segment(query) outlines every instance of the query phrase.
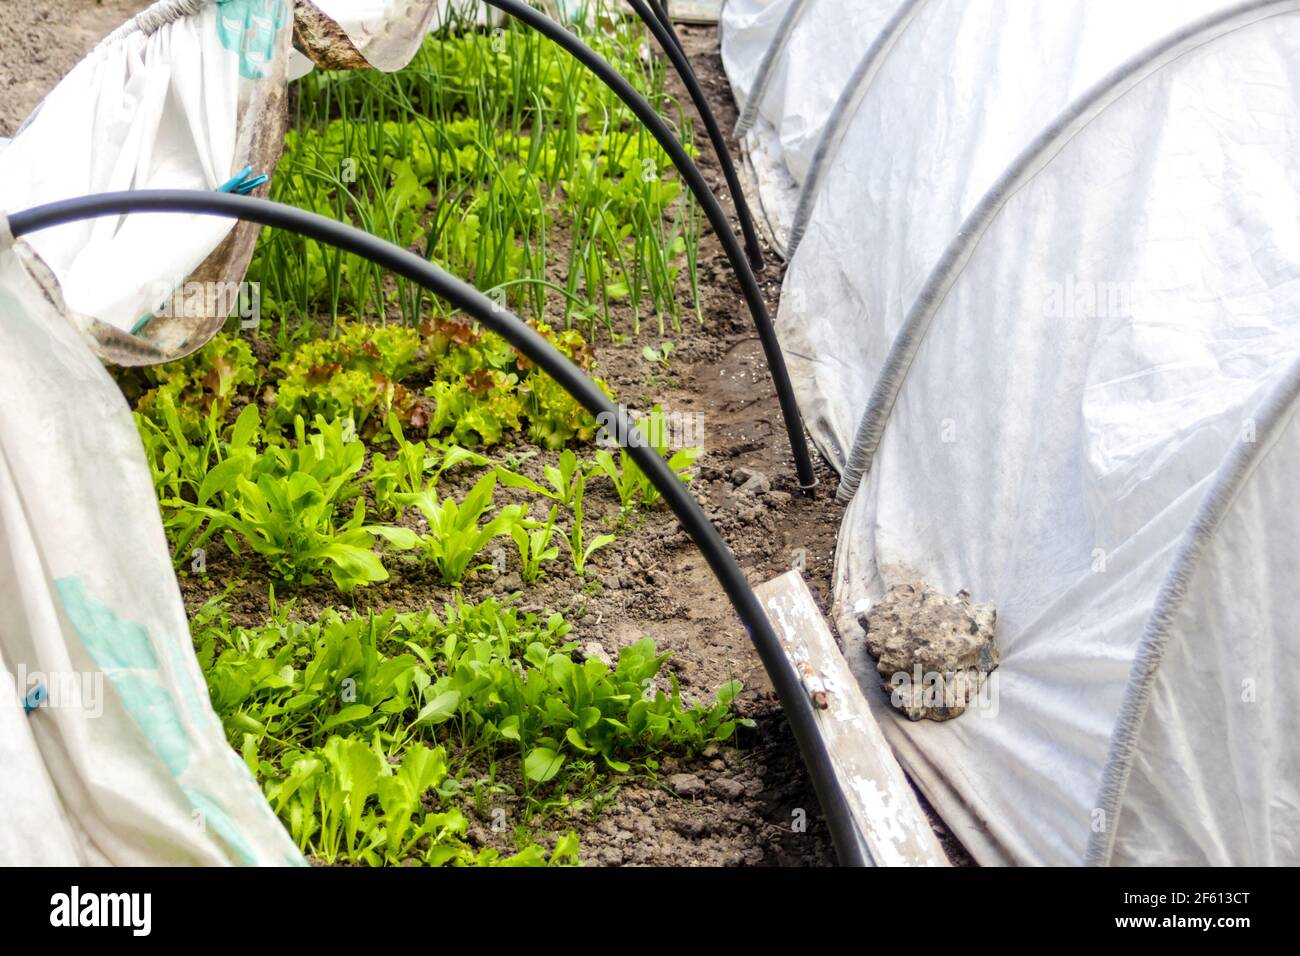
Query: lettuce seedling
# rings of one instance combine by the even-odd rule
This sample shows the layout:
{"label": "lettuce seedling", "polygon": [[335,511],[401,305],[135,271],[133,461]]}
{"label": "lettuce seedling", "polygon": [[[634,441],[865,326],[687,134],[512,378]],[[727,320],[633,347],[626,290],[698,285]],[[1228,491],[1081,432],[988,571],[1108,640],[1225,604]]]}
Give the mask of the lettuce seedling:
{"label": "lettuce seedling", "polygon": [[[232,514],[210,508],[198,508],[221,527],[234,532],[254,551],[268,560],[273,576],[287,582],[316,583],[319,571],[327,570],[337,587],[346,594],[358,585],[387,580],[388,574],[374,550],[374,529],[364,526],[365,510],[363,502],[357,499],[351,517],[341,526],[335,526],[334,501],[312,475],[300,472],[278,479],[265,474],[255,483],[241,476],[236,479],[236,495]],[[238,554],[239,544],[227,536],[227,544]]]}
{"label": "lettuce seedling", "polygon": [[[385,580],[389,577],[373,547],[376,533],[385,536],[394,529],[365,525],[366,513],[357,476],[364,462],[364,448],[343,421],[328,423],[318,416],[313,433],[308,437],[300,415],[294,422],[296,447],[271,446],[258,458],[252,444],[257,418],[255,407],[249,405],[236,423],[226,458],[211,468],[201,482],[194,505],[185,505],[186,512],[210,520],[209,534],[219,530],[233,553],[241,553],[240,540],[270,563],[272,575],[282,581],[315,584],[321,572],[328,572],[338,589],[347,592],[359,585]],[[342,504],[354,500],[351,516],[340,525],[335,518]]]}

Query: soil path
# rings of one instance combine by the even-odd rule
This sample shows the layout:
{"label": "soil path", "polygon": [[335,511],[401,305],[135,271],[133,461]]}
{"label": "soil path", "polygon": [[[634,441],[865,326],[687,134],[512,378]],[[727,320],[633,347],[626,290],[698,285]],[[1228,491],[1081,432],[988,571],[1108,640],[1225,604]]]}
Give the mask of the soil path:
{"label": "soil path", "polygon": [[149,4],[149,0],[5,0],[0,19],[0,136],[9,137],[52,87],[108,33]]}

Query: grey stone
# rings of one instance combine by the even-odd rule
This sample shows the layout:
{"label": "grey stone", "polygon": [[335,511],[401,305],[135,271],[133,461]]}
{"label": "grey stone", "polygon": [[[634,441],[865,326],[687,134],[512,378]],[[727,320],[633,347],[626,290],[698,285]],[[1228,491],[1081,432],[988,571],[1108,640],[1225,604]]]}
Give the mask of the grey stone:
{"label": "grey stone", "polygon": [[894,706],[913,720],[926,719],[941,721],[960,716],[980,691],[988,675],[998,666],[999,656],[995,640],[996,612],[991,605],[974,605],[965,590],[952,597],[922,584],[895,585],[868,613],[859,615],[858,622],[864,629],[869,652],[876,658],[882,685]]}
{"label": "grey stone", "polygon": [[667,780],[670,787],[680,796],[691,796],[701,793],[705,788],[704,782],[694,774],[684,773],[670,775]]}
{"label": "grey stone", "polygon": [[745,786],[738,781],[730,778],[721,777],[712,781],[711,788],[714,793],[726,800],[736,800],[745,795]]}
{"label": "grey stone", "polygon": [[608,666],[612,667],[613,663],[609,654],[599,642],[591,641],[583,645],[583,653],[586,658],[598,660]]}
{"label": "grey stone", "polygon": [[764,495],[771,491],[771,480],[764,474],[754,469],[742,467],[737,469],[733,474],[733,480],[737,480],[738,493],[743,494]]}

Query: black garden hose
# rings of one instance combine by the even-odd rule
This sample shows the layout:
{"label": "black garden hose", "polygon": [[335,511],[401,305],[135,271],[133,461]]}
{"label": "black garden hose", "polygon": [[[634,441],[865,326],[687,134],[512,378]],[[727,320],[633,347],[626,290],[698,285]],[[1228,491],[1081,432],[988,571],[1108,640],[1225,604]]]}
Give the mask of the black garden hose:
{"label": "black garden hose", "polygon": [[676,32],[663,0],[648,0],[650,6],[655,16],[666,29],[672,37],[674,41],[679,48],[684,49]]}
{"label": "black garden hose", "polygon": [[623,76],[580,39],[556,21],[521,0],[483,0],[488,4],[523,22],[563,47],[615,92],[647,128],[665,151],[703,209],[720,241],[736,274],[764,351],[778,397],[795,464],[799,486],[806,491],[817,484],[809,446],[785,361],[760,286],[726,214],[701,173],[666,122]]}
{"label": "black garden hose", "polygon": [[779,696],[814,785],[840,861],[848,866],[866,863],[847,802],[836,781],[830,755],[816,728],[813,706],[746,577],[712,523],[664,459],[642,437],[624,409],[615,405],[588,376],[526,323],[483,294],[428,261],[392,243],[335,220],[264,199],[226,193],[177,190],[143,190],[92,195],[43,205],[8,215],[9,232],[16,238],[41,229],[102,216],[168,212],[214,215],[281,228],[356,254],[412,281],[471,316],[502,337],[553,378],[606,427],[655,486],[708,563],[740,617]]}
{"label": "black garden hose", "polygon": [[738,217],[751,267],[756,271],[762,271],[764,266],[761,248],[747,201],[724,135],[718,124],[703,90],[684,50],[670,24],[651,9],[645,0],[628,0],[629,4],[651,32],[678,74],[701,117],[707,134],[719,162]]}

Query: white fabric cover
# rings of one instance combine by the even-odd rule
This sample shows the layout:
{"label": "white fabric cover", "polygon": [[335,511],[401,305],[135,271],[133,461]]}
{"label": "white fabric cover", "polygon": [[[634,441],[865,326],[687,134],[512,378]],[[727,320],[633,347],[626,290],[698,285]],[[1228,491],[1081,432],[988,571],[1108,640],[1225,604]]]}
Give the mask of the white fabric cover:
{"label": "white fabric cover", "polygon": [[[1300,706],[1280,689],[1294,636],[1291,595],[1222,604],[1230,582],[1252,580],[1240,593],[1288,591],[1300,553],[1269,531],[1295,472],[1262,467],[1225,522],[1180,617],[1178,651],[1166,659],[1117,820],[1098,822],[1099,793],[1137,649],[1179,548],[1214,477],[1300,350],[1300,23],[1295,4],[1183,0],[1000,3],[995,0],[925,0],[872,80],[820,187],[808,232],[789,267],[778,324],[807,424],[833,464],[844,466],[885,360],[910,314],[933,307],[914,357],[892,383],[899,390],[869,469],[847,510],[837,552],[835,613],[848,657],[865,682],[876,680],[855,616],[894,583],[919,578],[950,594],[964,587],[997,607],[1000,652],[996,716],[973,712],[948,723],[908,723],[871,693],[892,745],[927,795],[981,863],[1082,863],[1097,826],[1118,826],[1114,849],[1097,862],[1300,862],[1299,773],[1275,749],[1300,734]],[[985,232],[962,236],[967,220],[1031,142],[1125,60],[1225,10],[1242,15],[1143,72],[1083,118],[998,199]],[[1234,754],[1231,769],[1210,759],[1183,766],[1187,779],[1152,778],[1206,740],[1202,753]],[[917,302],[943,256],[960,252],[933,303]],[[1229,713],[1244,677],[1254,677],[1267,704]],[[832,37],[809,35],[802,48],[819,51]]]}
{"label": "white fabric cover", "polygon": [[[900,5],[901,0],[808,0],[786,47],[773,65],[760,111],[779,143],[788,174],[796,184],[802,183],[810,161],[835,102],[876,33]],[[791,0],[777,0],[765,4],[757,0],[735,0],[727,6],[728,17],[722,43],[723,64],[737,93],[737,103],[744,103],[756,80],[755,68],[774,36]],[[732,7],[756,10],[732,20]]]}
{"label": "white fabric cover", "polygon": [[837,101],[874,37],[905,0],[806,0],[796,11],[794,0],[732,0],[721,37],[722,62],[743,109],[760,81],[760,66],[767,51],[774,46],[789,15],[798,16],[785,48],[777,48],[767,76],[762,78],[762,99],[753,128],[743,132],[742,146],[760,206],[778,253],[785,254],[803,183]]}
{"label": "white fabric cover", "polygon": [[417,52],[426,35],[445,23],[464,21],[490,24],[499,20],[499,12],[478,0],[313,0],[317,8],[341,27],[352,44],[371,66],[386,72],[393,72],[407,65]]}
{"label": "white fabric cover", "polygon": [[[1153,864],[1231,865],[1236,863],[1293,864],[1300,855],[1296,840],[1300,803],[1300,761],[1295,742],[1296,710],[1290,676],[1300,672],[1300,647],[1296,641],[1260,639],[1269,635],[1293,635],[1300,616],[1300,591],[1292,586],[1300,521],[1293,494],[1300,463],[1300,366],[1298,362],[1278,392],[1276,421],[1247,458],[1245,474],[1224,499],[1222,515],[1207,526],[1204,549],[1182,585],[1184,596],[1162,637],[1164,646],[1137,741],[1116,835],[1118,857]],[[1164,809],[1170,801],[1203,805],[1212,812],[1168,814]],[[1213,735],[1199,732],[1207,723],[1217,729]],[[1188,695],[1186,687],[1212,691]]]}
{"label": "white fabric cover", "polygon": [[[1128,58],[1199,14],[1232,5],[1231,0],[1161,0],[1136,6],[1124,0],[1104,0],[1086,5],[1036,2],[1007,7],[992,0],[927,0],[880,68],[826,172],[800,252],[790,266],[786,287],[798,292],[784,299],[777,322],[791,333],[791,362],[800,366],[803,355],[817,356],[796,378],[817,384],[800,397],[822,450],[837,464],[842,463],[887,351],[923,283],[966,218],[1016,156],[1074,99]],[[802,320],[831,311],[847,300],[874,320],[849,337]],[[802,335],[825,337],[823,342],[804,341]]]}
{"label": "white fabric cover", "polygon": [[743,111],[758,79],[764,56],[770,46],[777,41],[779,28],[796,0],[727,0],[719,26],[722,61],[738,105]]}
{"label": "white fabric cover", "polygon": [[[208,0],[193,15],[181,16],[149,35],[138,30],[111,37],[76,66],[49,95],[0,156],[0,210],[13,210],[91,193],[136,189],[215,189],[244,167],[252,132],[239,124],[260,83],[284,83],[292,12],[289,0]],[[75,313],[128,332],[169,296],[159,291],[181,283],[233,229],[233,221],[207,216],[160,214],[98,219],[49,229],[26,240],[58,277],[67,306]]]}

